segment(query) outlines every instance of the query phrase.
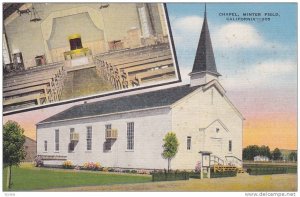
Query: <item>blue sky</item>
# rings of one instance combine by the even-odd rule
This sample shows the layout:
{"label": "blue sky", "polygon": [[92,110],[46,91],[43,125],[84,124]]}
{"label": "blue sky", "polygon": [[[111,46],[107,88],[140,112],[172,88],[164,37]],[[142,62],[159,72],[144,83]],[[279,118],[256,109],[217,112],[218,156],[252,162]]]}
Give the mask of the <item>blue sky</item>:
{"label": "blue sky", "polygon": [[[207,10],[208,22],[212,40],[217,65],[219,72],[223,75],[222,79],[229,89],[240,88],[253,88],[262,83],[267,86],[273,85],[296,86],[297,66],[297,3],[207,3]],[[204,3],[168,3],[167,6],[173,35],[176,47],[177,56],[183,79],[187,80],[186,74],[191,70],[201,29],[204,11]],[[277,13],[280,15],[275,17],[270,17],[271,21],[259,22],[250,21],[244,22],[227,21],[225,16],[219,16],[219,13],[234,13],[238,14],[255,12],[264,15],[264,13]],[[242,77],[242,84],[238,87],[235,82],[238,76]],[[245,75],[251,82],[247,84],[245,80]],[[264,72],[264,76],[256,76]]]}
{"label": "blue sky", "polygon": [[[229,13],[233,12],[240,13],[248,12],[273,13],[279,13],[280,17],[276,17],[270,22],[266,25],[265,23],[261,23],[245,22],[253,25],[261,30],[262,36],[267,36],[270,40],[277,39],[283,42],[287,41],[296,41],[297,26],[294,25],[297,23],[297,3],[207,3],[207,14],[209,21],[217,25],[223,25],[221,24],[231,23],[221,19],[223,17],[219,17],[219,13]],[[168,3],[167,6],[170,18],[183,17],[190,15],[194,15],[198,16],[203,17],[204,9],[204,3]],[[285,34],[289,37],[284,37]]]}

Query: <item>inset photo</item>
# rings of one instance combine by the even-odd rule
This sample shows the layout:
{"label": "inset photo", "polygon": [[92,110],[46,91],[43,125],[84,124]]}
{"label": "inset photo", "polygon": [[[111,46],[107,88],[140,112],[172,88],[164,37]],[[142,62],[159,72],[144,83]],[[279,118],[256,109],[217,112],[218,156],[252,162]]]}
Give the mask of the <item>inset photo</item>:
{"label": "inset photo", "polygon": [[44,3],[3,3],[3,100],[4,112],[11,111],[64,101],[115,92],[142,86],[156,85],[180,80],[176,64],[165,8],[162,3]]}

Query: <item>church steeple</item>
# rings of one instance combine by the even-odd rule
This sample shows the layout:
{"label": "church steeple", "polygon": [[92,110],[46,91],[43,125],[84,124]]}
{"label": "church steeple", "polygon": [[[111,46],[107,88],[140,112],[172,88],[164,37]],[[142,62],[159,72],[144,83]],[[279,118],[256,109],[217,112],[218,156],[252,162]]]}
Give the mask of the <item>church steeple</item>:
{"label": "church steeple", "polygon": [[[220,74],[218,73],[215,61],[210,35],[207,20],[206,5],[205,3],[204,19],[201,32],[200,38],[199,40],[195,58],[192,71],[190,74],[191,78],[191,85],[200,85],[209,82],[209,79],[217,79]],[[197,79],[198,82],[195,84],[193,80],[193,79]],[[199,84],[199,80],[202,82]],[[200,80],[201,77],[202,80]]]}

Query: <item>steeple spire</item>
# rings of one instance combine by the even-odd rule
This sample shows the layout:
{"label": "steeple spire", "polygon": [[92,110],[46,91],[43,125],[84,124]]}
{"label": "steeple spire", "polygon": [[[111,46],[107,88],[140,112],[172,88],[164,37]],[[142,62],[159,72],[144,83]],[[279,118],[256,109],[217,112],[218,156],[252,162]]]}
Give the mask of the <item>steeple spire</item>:
{"label": "steeple spire", "polygon": [[217,76],[221,76],[220,75],[217,71],[217,67],[216,67],[214,55],[208,26],[207,19],[206,5],[205,3],[204,19],[201,32],[200,38],[199,40],[193,67],[192,73],[201,72],[208,72]]}
{"label": "steeple spire", "polygon": [[217,69],[214,56],[213,49],[210,36],[207,19],[206,5],[205,3],[204,18],[204,19],[201,32],[199,41],[193,66],[192,72],[190,73],[191,79],[191,86],[204,84],[209,82],[210,80],[217,79],[219,75],[220,76],[222,76],[218,73]]}

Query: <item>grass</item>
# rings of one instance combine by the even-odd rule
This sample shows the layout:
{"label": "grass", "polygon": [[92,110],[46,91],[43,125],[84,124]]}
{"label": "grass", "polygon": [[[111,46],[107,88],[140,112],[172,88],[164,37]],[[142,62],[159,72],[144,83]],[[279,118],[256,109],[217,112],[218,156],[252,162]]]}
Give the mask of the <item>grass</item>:
{"label": "grass", "polygon": [[[27,191],[47,189],[56,188],[73,187],[82,186],[108,185],[119,184],[140,183],[151,182],[151,176],[142,176],[122,174],[116,174],[96,172],[77,171],[71,170],[53,169],[39,168],[31,167],[29,164],[18,167],[12,167],[12,181],[13,183],[11,191]],[[8,191],[6,187],[7,175],[7,167],[3,171],[3,190]]]}
{"label": "grass", "polygon": [[279,192],[288,191],[297,191],[297,175],[295,174],[264,175],[260,176],[250,176],[247,174],[240,174],[236,177],[221,178],[207,179],[193,179],[181,181],[177,181],[155,182],[140,184],[130,184],[114,185],[106,186],[102,185],[98,186],[92,186],[74,187],[57,189],[47,190],[50,191],[67,191],[71,192],[80,191],[89,191],[87,192],[96,191],[138,191],[142,192],[147,191],[156,191],[180,192],[184,191],[195,192],[208,192],[212,191],[216,192],[233,191],[231,192],[262,191],[275,191]]}

